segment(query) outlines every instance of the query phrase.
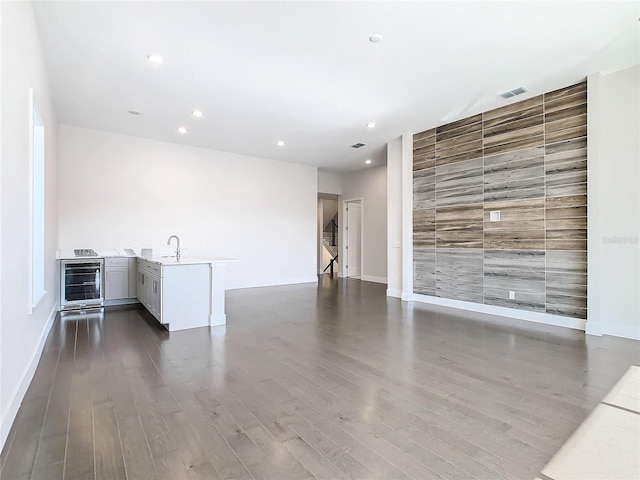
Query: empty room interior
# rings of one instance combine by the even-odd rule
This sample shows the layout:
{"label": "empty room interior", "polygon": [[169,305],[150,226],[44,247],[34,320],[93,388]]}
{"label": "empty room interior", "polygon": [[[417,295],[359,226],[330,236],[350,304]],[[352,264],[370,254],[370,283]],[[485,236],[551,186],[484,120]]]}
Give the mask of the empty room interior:
{"label": "empty room interior", "polygon": [[510,2],[476,1],[1,1],[0,6],[0,476],[1,480],[360,479],[615,480],[640,478],[640,6],[637,1]]}

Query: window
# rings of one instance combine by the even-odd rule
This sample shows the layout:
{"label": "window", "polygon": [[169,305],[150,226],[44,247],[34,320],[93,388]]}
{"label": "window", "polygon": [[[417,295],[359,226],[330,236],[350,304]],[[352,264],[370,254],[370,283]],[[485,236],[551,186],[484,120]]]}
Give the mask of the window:
{"label": "window", "polygon": [[33,94],[33,89],[30,89],[31,125],[31,157],[30,174],[31,178],[30,199],[30,228],[31,232],[30,239],[30,292],[29,313],[31,313],[45,294],[45,211],[45,137],[44,126],[38,111]]}

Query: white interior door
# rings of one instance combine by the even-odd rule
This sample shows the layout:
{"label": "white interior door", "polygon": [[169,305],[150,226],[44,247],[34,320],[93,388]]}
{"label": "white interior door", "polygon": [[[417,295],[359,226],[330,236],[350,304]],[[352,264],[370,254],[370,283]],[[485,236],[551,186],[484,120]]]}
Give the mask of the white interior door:
{"label": "white interior door", "polygon": [[353,277],[360,278],[361,274],[362,238],[362,207],[360,202],[347,202],[347,277]]}

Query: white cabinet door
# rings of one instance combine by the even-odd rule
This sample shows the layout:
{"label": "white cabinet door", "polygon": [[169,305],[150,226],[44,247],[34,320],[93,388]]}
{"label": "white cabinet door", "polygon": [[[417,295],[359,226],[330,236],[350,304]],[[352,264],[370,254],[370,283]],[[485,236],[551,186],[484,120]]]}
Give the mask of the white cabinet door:
{"label": "white cabinet door", "polygon": [[137,273],[137,297],[140,302],[141,303],[146,306],[147,288],[148,279],[147,278],[148,274],[142,269],[138,268]]}
{"label": "white cabinet door", "polygon": [[105,300],[129,298],[129,276],[128,267],[124,266],[116,266],[114,267],[106,267],[105,272]]}
{"label": "white cabinet door", "polygon": [[150,291],[151,289],[150,310],[151,312],[160,322],[161,318],[161,304],[162,292],[161,277],[154,275],[149,275]]}
{"label": "white cabinet door", "polygon": [[136,258],[128,258],[127,265],[128,271],[129,285],[128,298],[136,298],[137,294],[137,262]]}

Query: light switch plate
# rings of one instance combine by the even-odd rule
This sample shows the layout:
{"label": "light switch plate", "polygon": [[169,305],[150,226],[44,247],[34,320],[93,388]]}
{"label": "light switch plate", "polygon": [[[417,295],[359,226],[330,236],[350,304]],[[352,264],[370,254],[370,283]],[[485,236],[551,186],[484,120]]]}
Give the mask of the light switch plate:
{"label": "light switch plate", "polygon": [[495,222],[500,221],[500,211],[490,211],[490,220],[491,222]]}
{"label": "light switch plate", "polygon": [[509,293],[509,299],[514,300],[516,299],[516,292],[512,290],[510,290]]}

